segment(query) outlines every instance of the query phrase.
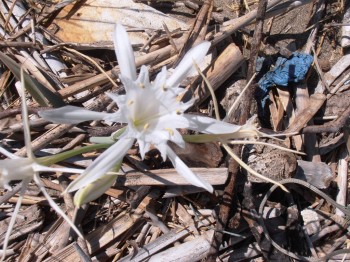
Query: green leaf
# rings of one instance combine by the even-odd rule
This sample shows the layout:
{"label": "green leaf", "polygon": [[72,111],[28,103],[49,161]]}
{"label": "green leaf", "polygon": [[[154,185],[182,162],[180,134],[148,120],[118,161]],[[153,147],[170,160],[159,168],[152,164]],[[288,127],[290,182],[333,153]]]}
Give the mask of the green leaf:
{"label": "green leaf", "polygon": [[93,145],[90,145],[76,149],[71,150],[53,155],[37,158],[36,160],[39,164],[47,166],[51,166],[51,165],[59,162],[72,157],[78,155],[89,152],[99,149],[107,148],[112,144],[97,144]]}
{"label": "green leaf", "polygon": [[[60,107],[66,105],[62,98],[48,89],[39,82],[31,77],[26,73],[24,71],[24,85],[27,90],[32,96],[39,105],[46,107],[51,105],[55,107]],[[20,65],[4,53],[0,52],[0,60],[8,67],[18,80],[20,80]]]}

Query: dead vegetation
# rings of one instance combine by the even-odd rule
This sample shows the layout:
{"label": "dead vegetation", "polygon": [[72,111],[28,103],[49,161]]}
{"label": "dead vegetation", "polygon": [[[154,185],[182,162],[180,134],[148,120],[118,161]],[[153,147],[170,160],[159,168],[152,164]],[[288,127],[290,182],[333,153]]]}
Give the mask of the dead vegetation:
{"label": "dead vegetation", "polygon": [[[114,185],[99,198],[79,208],[74,207],[73,195],[63,191],[77,175],[41,173],[41,180],[50,195],[82,231],[85,239],[78,237],[68,224],[54,212],[36,184],[29,184],[6,251],[6,261],[245,261],[249,260],[278,261],[296,260],[309,261],[350,261],[348,231],[350,211],[347,207],[349,138],[350,78],[350,0],[255,1],[188,1],[74,0],[62,1],[0,0],[0,146],[21,157],[26,155],[20,100],[20,68],[24,68],[33,152],[47,166],[85,168],[109,145],[92,143],[96,137],[108,137],[124,126],[106,121],[94,121],[77,124],[53,124],[39,117],[38,111],[69,104],[97,111],[115,112],[118,108],[104,92],[125,93],[118,76],[120,70],[114,54],[112,38],[115,22],[121,23],[128,29],[136,56],[136,66],[147,65],[153,77],[164,66],[175,67],[188,50],[204,40],[212,42],[209,54],[200,67],[214,90],[219,103],[220,118],[232,123],[243,125],[254,115],[258,115],[257,125],[264,134],[278,134],[280,140],[265,138],[257,140],[273,145],[256,144],[252,140],[234,141],[229,146],[219,142],[201,143],[188,143],[184,149],[171,145],[176,154],[189,166],[215,188],[215,193],[211,194],[191,185],[173,169],[170,161],[163,162],[157,149],[151,149],[142,160],[136,143],[124,158],[122,170],[125,174],[118,176]],[[313,62],[304,78],[284,86],[275,84],[270,87],[262,105],[258,81],[270,70],[276,68],[277,57],[292,59],[295,51],[311,55]],[[184,87],[183,102],[194,98],[195,104],[188,112],[215,117],[214,100],[200,75],[195,74],[180,85]],[[21,182],[12,181],[12,190],[1,189],[0,241],[2,246],[21,188]],[[288,187],[289,193],[261,181],[244,170],[223,148],[230,147],[242,160],[259,173]],[[58,162],[50,162],[50,154],[73,153]],[[281,147],[306,153],[285,152]],[[4,167],[0,166],[1,177],[5,175]],[[192,134],[185,130],[180,130],[182,135]],[[229,110],[238,98],[238,105]],[[242,93],[249,80],[250,86]]]}

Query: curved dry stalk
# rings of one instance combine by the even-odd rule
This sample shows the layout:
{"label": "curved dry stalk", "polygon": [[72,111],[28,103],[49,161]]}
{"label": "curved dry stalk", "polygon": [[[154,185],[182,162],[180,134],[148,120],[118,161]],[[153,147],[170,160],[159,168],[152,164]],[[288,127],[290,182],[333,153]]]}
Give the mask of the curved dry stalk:
{"label": "curved dry stalk", "polygon": [[66,50],[77,55],[82,57],[90,62],[95,65],[98,69],[112,84],[114,86],[118,88],[119,87],[115,82],[94,60],[87,56],[77,51],[77,50],[66,47],[64,47]]}
{"label": "curved dry stalk", "polygon": [[[221,140],[222,145],[228,154],[243,168],[252,175],[263,180],[278,186],[283,190],[287,192],[290,192],[284,186],[276,181],[275,181],[260,174],[251,168],[238,157],[231,149],[226,143],[225,141]],[[194,61],[194,64],[196,68],[199,73],[203,78],[207,85],[212,97],[215,111],[216,119],[220,121],[220,118],[218,110],[218,103],[216,98],[215,93],[210,83],[201,71],[200,71],[198,66],[197,66]]]}
{"label": "curved dry stalk", "polygon": [[228,112],[224,118],[223,121],[227,121],[228,118],[231,114],[234,108],[235,109],[237,107],[238,103],[242,97],[245,92],[250,86],[256,75],[256,74],[255,72],[244,88],[239,95],[235,101],[231,106]]}
{"label": "curved dry stalk", "polygon": [[273,180],[260,174],[251,168],[238,157],[231,149],[226,143],[222,143],[222,145],[227,152],[235,161],[239,163],[239,165],[252,175],[263,180],[278,186],[286,192],[289,192],[286,187],[276,181]]}
{"label": "curved dry stalk", "polygon": [[286,148],[285,147],[270,143],[260,141],[242,140],[237,140],[233,141],[230,141],[229,143],[234,145],[247,144],[253,144],[269,146],[274,148],[282,150],[286,152],[289,152],[301,155],[307,155],[303,152],[302,152]]}

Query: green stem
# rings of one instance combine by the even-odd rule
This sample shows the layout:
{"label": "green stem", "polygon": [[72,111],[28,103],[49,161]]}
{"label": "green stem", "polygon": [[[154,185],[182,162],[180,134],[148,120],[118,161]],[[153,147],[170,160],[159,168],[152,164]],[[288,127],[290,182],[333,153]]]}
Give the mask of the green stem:
{"label": "green stem", "polygon": [[74,156],[89,152],[95,150],[104,148],[108,148],[111,144],[93,144],[95,145],[90,145],[76,149],[71,150],[53,155],[37,158],[37,162],[42,165],[49,166]]}

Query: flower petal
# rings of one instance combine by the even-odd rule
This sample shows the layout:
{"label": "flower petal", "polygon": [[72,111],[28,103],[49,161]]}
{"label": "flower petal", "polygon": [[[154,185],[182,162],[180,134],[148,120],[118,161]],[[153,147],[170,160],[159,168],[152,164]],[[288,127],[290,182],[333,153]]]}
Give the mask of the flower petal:
{"label": "flower petal", "polygon": [[72,106],[66,106],[56,109],[41,111],[38,112],[39,116],[47,120],[57,123],[75,124],[86,121],[95,120],[102,120],[110,115],[109,113],[91,111],[80,107]]}
{"label": "flower petal", "polygon": [[43,184],[40,179],[39,175],[35,174],[34,176],[34,180],[47,200],[50,206],[64,219],[77,234],[77,235],[83,239],[85,239],[80,231],[67,215],[63,212],[51,197],[47,192]]}
{"label": "flower petal", "polygon": [[31,141],[28,112],[27,107],[25,93],[25,87],[24,76],[23,67],[21,67],[21,84],[22,86],[21,91],[22,89],[21,96],[22,116],[23,125],[24,137],[27,154],[27,157],[33,159],[35,158],[32,150]]}
{"label": "flower petal", "polygon": [[161,156],[164,162],[165,160],[166,162],[167,154],[167,148],[168,146],[166,142],[162,142],[164,143],[160,143],[156,145],[157,148],[160,152]]}
{"label": "flower petal", "polygon": [[130,149],[134,142],[134,139],[122,138],[109,148],[100,155],[85,171],[85,172],[76,179],[67,187],[66,191],[69,192],[75,191],[84,187],[102,177],[110,170],[120,161],[121,161],[129,149]]}
{"label": "flower petal", "polygon": [[150,147],[150,143],[148,143],[143,140],[139,139],[140,140],[136,140],[138,141],[140,154],[142,159],[144,159],[146,153],[149,151]]}
{"label": "flower petal", "polygon": [[116,103],[119,108],[122,106],[124,106],[126,102],[126,96],[124,95],[118,95],[114,93],[112,93],[106,92],[108,93],[104,93],[109,97]]}
{"label": "flower petal", "polygon": [[33,162],[32,167],[35,172],[57,172],[72,173],[76,173],[80,174],[84,172],[84,169],[69,168],[63,167],[50,167],[44,166]]}
{"label": "flower petal", "polygon": [[176,68],[173,73],[166,82],[167,87],[177,87],[181,82],[191,71],[194,67],[193,65],[193,61],[195,61],[197,65],[198,64],[200,63],[203,58],[204,58],[210,47],[210,42],[206,41],[202,43],[189,50]]}
{"label": "flower petal", "polygon": [[153,83],[153,87],[158,88],[156,89],[161,89],[165,87],[167,74],[167,69],[164,65],[161,70],[157,75]]}
{"label": "flower petal", "polygon": [[3,187],[8,188],[9,182],[15,180],[21,180],[32,179],[33,176],[35,171],[34,172],[33,165],[35,163],[32,159],[26,158],[19,158],[17,159],[8,159],[0,160],[0,187]]}
{"label": "flower petal", "polygon": [[31,179],[28,179],[23,181],[21,190],[20,191],[19,197],[17,200],[17,202],[14,210],[11,217],[10,222],[7,229],[4,239],[2,253],[3,251],[2,259],[0,260],[4,261],[6,254],[6,252],[10,238],[15,222],[16,219],[20,209],[25,192],[27,189],[27,187]]}
{"label": "flower petal", "polygon": [[80,207],[85,204],[96,199],[102,195],[114,184],[116,179],[118,175],[106,175],[97,180],[76,192],[74,196],[74,202],[75,206],[79,208]]}
{"label": "flower petal", "polygon": [[135,81],[137,77],[136,72],[136,67],[135,60],[132,47],[127,33],[124,27],[120,24],[116,24],[114,36],[114,42],[115,50],[120,70],[121,74],[122,75],[129,78],[130,79]]}
{"label": "flower petal", "polygon": [[141,87],[145,88],[149,88],[150,83],[149,78],[149,73],[148,68],[144,65],[142,65],[140,69],[139,75],[136,81],[139,84],[144,85]]}
{"label": "flower petal", "polygon": [[171,132],[169,140],[178,145],[179,147],[184,148],[185,148],[185,141],[183,139],[182,135],[175,129]]}
{"label": "flower petal", "polygon": [[231,124],[208,117],[196,115],[184,114],[183,113],[183,117],[187,119],[189,123],[188,129],[189,129],[203,133],[212,134],[223,134],[237,132],[242,126]]}
{"label": "flower petal", "polygon": [[8,158],[13,159],[17,159],[21,157],[18,156],[13,154],[5,149],[1,147],[0,148],[0,153],[1,153],[7,157]]}
{"label": "flower petal", "polygon": [[213,192],[213,188],[211,184],[210,184],[206,181],[192,172],[188,167],[175,153],[169,146],[167,146],[166,151],[168,156],[177,172],[193,185],[199,187],[203,188],[212,193]]}

